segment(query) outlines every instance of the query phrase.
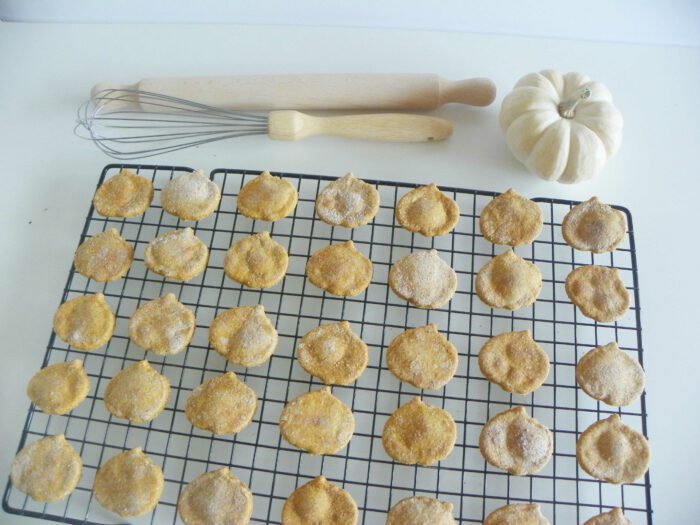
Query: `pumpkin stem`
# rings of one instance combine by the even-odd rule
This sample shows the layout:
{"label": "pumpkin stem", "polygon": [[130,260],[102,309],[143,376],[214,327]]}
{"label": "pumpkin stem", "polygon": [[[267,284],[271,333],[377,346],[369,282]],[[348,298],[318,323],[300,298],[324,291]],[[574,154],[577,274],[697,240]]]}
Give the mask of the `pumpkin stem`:
{"label": "pumpkin stem", "polygon": [[576,97],[572,100],[562,101],[558,106],[558,111],[561,117],[572,119],[575,115],[575,109],[578,104],[582,101],[588,99],[591,95],[591,91],[589,87],[585,87],[578,90]]}

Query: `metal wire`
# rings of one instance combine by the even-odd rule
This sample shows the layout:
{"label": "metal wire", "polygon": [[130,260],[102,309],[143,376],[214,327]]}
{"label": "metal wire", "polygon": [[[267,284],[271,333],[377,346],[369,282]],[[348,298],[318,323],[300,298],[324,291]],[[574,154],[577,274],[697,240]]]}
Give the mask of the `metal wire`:
{"label": "metal wire", "polygon": [[[538,502],[552,524],[582,523],[594,515],[619,505],[633,523],[652,523],[649,475],[637,483],[615,487],[590,478],[576,466],[575,439],[590,424],[617,412],[627,424],[646,434],[646,399],[618,410],[590,399],[575,385],[574,366],[587,349],[612,340],[642,363],[639,297],[632,217],[624,207],[630,233],[620,248],[611,254],[593,255],[573,251],[560,237],[561,218],[576,202],[540,198],[546,227],[532,246],[518,248],[519,255],[537,263],[543,275],[542,293],[534,307],[507,313],[485,307],[472,290],[473,276],[497,250],[478,233],[479,213],[495,194],[454,188],[441,188],[459,203],[462,214],[455,232],[432,240],[408,232],[395,223],[393,209],[398,199],[415,185],[374,181],[383,201],[377,216],[368,226],[352,230],[330,227],[314,217],[315,195],[331,177],[281,173],[299,190],[299,203],[292,216],[272,224],[253,221],[237,214],[235,200],[241,186],[258,173],[241,170],[215,170],[210,177],[222,187],[222,203],[214,215],[194,225],[195,233],[210,247],[211,257],[205,273],[188,283],[174,283],[146,271],[142,263],[145,245],[157,235],[182,224],[155,204],[138,219],[107,219],[90,210],[79,242],[108,228],[117,228],[135,247],[135,261],[124,279],[105,284],[90,281],[70,270],[61,302],[82,294],[102,292],[118,318],[115,334],[106,347],[90,353],[74,350],[51,335],[42,366],[81,357],[92,384],[87,400],[66,416],[47,416],[31,405],[18,449],[45,435],[63,433],[84,460],[84,475],[77,489],[65,501],[39,505],[7,483],[2,504],[6,512],[74,524],[104,524],[120,522],[95,503],[90,490],[98,466],[120,451],[139,446],[162,467],[167,481],[159,504],[152,513],[131,521],[138,524],[175,524],[176,506],[181,489],[198,474],[227,465],[254,493],[253,523],[278,523],[285,499],[297,487],[320,474],[349,491],[359,506],[361,524],[383,523],[390,507],[404,497],[418,493],[451,502],[460,523],[481,523],[488,512],[507,503]],[[296,364],[293,351],[299,338],[319,324],[347,319],[370,348],[369,367],[352,386],[332,388],[335,395],[352,408],[357,429],[348,447],[336,455],[318,457],[301,452],[280,439],[277,422],[284,403],[321,385]],[[434,467],[396,465],[385,453],[381,443],[382,426],[391,413],[415,395],[450,411],[459,427],[455,451]],[[485,421],[500,411],[520,405],[554,431],[555,454],[542,472],[528,477],[514,477],[487,465],[478,450],[478,435]],[[391,339],[407,328],[433,322],[458,348],[461,363],[454,378],[440,391],[421,391],[397,381],[384,366],[384,351]],[[479,372],[477,360],[480,347],[491,336],[509,330],[529,329],[551,357],[551,374],[543,386],[530,396],[513,396],[488,383]],[[234,436],[216,436],[194,429],[183,416],[184,400],[201,382],[230,368],[259,395],[259,408],[250,426]],[[208,346],[207,329],[215,315],[230,307],[263,303],[279,334],[279,347],[265,366],[247,369],[231,366]],[[455,297],[445,308],[425,311],[410,307],[388,290],[387,275],[391,263],[412,250],[435,247],[458,273],[459,285]],[[197,315],[197,329],[192,344],[180,355],[164,357],[146,354],[127,339],[127,320],[141,303],[171,291]],[[171,398],[164,412],[148,425],[135,425],[112,417],[103,406],[105,384],[121,369],[145,357],[171,382]],[[599,324],[582,317],[567,300],[562,283],[572,268],[592,263],[618,267],[634,301],[628,314],[613,324]],[[233,241],[266,228],[289,251],[290,268],[282,284],[267,290],[248,290],[224,277],[223,256]],[[350,238],[374,263],[374,275],[369,290],[354,299],[329,296],[306,281],[304,269],[308,256],[320,247]],[[192,169],[149,165],[109,165],[104,169],[97,185],[125,166],[153,179],[157,194],[170,178]]]}

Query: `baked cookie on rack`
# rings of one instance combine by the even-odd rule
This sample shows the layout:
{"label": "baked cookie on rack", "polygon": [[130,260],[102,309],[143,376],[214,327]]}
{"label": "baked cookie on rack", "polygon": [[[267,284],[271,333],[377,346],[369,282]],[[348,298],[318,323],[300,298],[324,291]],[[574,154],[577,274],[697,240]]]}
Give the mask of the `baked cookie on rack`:
{"label": "baked cookie on rack", "polygon": [[57,309],[53,319],[53,330],[61,340],[79,350],[92,351],[106,344],[112,336],[116,321],[116,317],[106,302],[103,293],[98,293],[93,295],[81,296],[68,300]]}
{"label": "baked cookie on rack", "polygon": [[374,186],[354,177],[352,173],[348,173],[343,177],[329,183],[318,195],[315,207],[316,213],[322,221],[332,226],[340,226],[348,228],[353,228],[365,225],[371,221],[379,210],[380,198],[378,191]]}
{"label": "baked cookie on rack", "polygon": [[608,512],[602,513],[587,520],[583,525],[633,525],[631,521],[625,517],[621,508],[614,508]]}
{"label": "baked cookie on rack", "polygon": [[514,247],[532,243],[541,233],[543,226],[543,212],[536,203],[519,195],[512,188],[495,197],[483,210],[479,219],[479,224],[482,235],[490,242],[500,245],[506,245]]}
{"label": "baked cookie on rack", "polygon": [[587,317],[599,322],[606,323],[614,321],[621,317],[628,310],[630,302],[629,293],[621,280],[619,269],[594,265],[589,265],[577,268],[569,273],[565,281],[565,290],[569,298],[581,311]]}
{"label": "baked cookie on rack", "polygon": [[511,310],[517,310],[532,305],[539,295],[542,287],[542,276],[536,265],[516,255],[511,249],[491,259],[479,271],[475,280],[475,287],[477,294],[482,301],[490,307]]}
{"label": "baked cookie on rack", "polygon": [[392,374],[402,381],[409,383],[417,388],[437,390],[441,388],[451,380],[457,370],[458,360],[457,350],[438,330],[435,324],[431,324],[407,330],[393,339],[390,343],[387,350],[387,365]]}
{"label": "baked cookie on rack", "polygon": [[541,512],[539,504],[512,504],[497,508],[488,515],[482,525],[550,525],[549,521]]}
{"label": "baked cookie on rack", "polygon": [[438,254],[437,249],[415,251],[403,257],[393,264],[389,272],[388,284],[396,295],[417,307],[429,309],[439,308],[451,300],[457,288],[457,278],[456,273]]}
{"label": "baked cookie on rack", "polygon": [[333,396],[329,387],[325,387],[319,390],[303,394],[287,403],[281,413],[279,424],[282,437],[295,447],[315,455],[324,454],[334,454],[346,447],[352,437],[355,427],[355,420],[350,408]]}
{"label": "baked cookie on rack", "polygon": [[312,330],[303,336],[297,345],[296,354],[297,359],[302,368],[311,375],[320,378],[326,385],[347,385],[355,381],[366,368],[368,361],[368,347],[352,330],[349,321],[335,323],[322,325]]}
{"label": "baked cookie on rack", "polygon": [[89,379],[84,369],[82,360],[77,359],[72,361],[50,365],[42,369],[31,378],[27,388],[27,394],[31,401],[44,413],[52,415],[62,415],[66,414],[78,406],[86,397],[90,387]]}
{"label": "baked cookie on rack", "polygon": [[96,235],[84,241],[78,248],[75,254],[74,263],[76,271],[85,277],[98,282],[109,282],[119,279],[127,273],[133,261],[133,248],[128,242],[124,240],[116,229],[112,228]]}
{"label": "baked cookie on rack", "polygon": [[114,417],[128,420],[133,423],[139,424],[146,423],[156,418],[163,410],[168,401],[170,393],[170,384],[167,377],[159,373],[151,366],[147,360],[142,360],[131,365],[117,373],[108,383],[104,395],[104,402],[107,409]]}
{"label": "baked cookie on rack", "polygon": [[306,525],[311,524],[356,525],[358,518],[358,510],[357,505],[350,494],[341,488],[327,481],[324,476],[319,476],[298,488],[288,497],[282,510],[281,525]]}
{"label": "baked cookie on rack", "polygon": [[145,250],[144,263],[148,269],[157,274],[176,281],[189,281],[204,271],[208,262],[209,254],[208,248],[200,239],[196,237],[193,230],[189,227],[184,229],[168,231],[151,240]]}
{"label": "baked cookie on rack", "polygon": [[221,198],[221,193],[218,185],[207,177],[201,169],[189,173],[185,173],[169,181],[163,189],[161,195],[161,205],[165,211],[183,220],[192,221],[203,220],[214,212],[218,206]]}
{"label": "baked cookie on rack", "polygon": [[413,496],[402,499],[391,508],[387,515],[386,525],[456,525],[453,515],[453,507],[452,503],[441,501],[437,499],[423,496]]}
{"label": "baked cookie on rack", "polygon": [[82,462],[80,456],[66,440],[63,434],[42,438],[27,445],[17,453],[10,467],[10,479],[15,488],[26,494],[36,502],[53,502],[62,500],[72,492],[78,484],[82,475]]}
{"label": "baked cookie on rack", "polygon": [[615,341],[588,351],[579,361],[576,367],[576,380],[579,386],[591,397],[612,406],[626,406],[637,400],[643,392],[645,380],[645,375],[640,363],[621,350]]}
{"label": "baked cookie on rack", "polygon": [[480,434],[479,443],[480,451],[487,462],[494,467],[505,470],[513,475],[521,476],[537,473],[549,462],[553,453],[553,439],[551,431],[535,419],[529,416],[523,407],[516,407],[498,414],[487,421]]}
{"label": "baked cookie on rack", "polygon": [[277,332],[267,316],[262,305],[231,308],[221,313],[212,321],[209,331],[209,341],[215,351],[234,364],[247,367],[258,366],[268,361],[277,346],[278,338]]}
{"label": "baked cookie on rack", "polygon": [[224,259],[224,269],[227,276],[231,279],[250,288],[269,288],[279,283],[284,277],[286,273],[289,259],[286,249],[271,238],[269,232],[264,231],[234,242],[227,252]]}
{"label": "baked cookie on rack", "polygon": [[186,525],[245,525],[249,523],[253,510],[253,497],[249,488],[232,474],[227,467],[202,474],[195,478],[183,489],[178,501],[177,508],[180,517]]}
{"label": "baked cookie on rack", "polygon": [[176,355],[185,349],[192,339],[196,325],[194,313],[179,301],[173,293],[168,293],[163,296],[144,303],[133,313],[129,321],[128,329],[130,339],[138,346],[157,355]]}
{"label": "baked cookie on rack", "polygon": [[341,296],[355,296],[361,294],[370,284],[373,272],[372,262],[356,248],[351,239],[343,243],[332,245],[319,249],[308,259],[306,267],[306,274],[310,282],[316,286],[334,295]]}
{"label": "baked cookie on rack", "polygon": [[578,250],[600,253],[612,252],[623,242],[626,232],[626,221],[623,213],[599,201],[597,197],[593,197],[587,201],[574,206],[565,216],[562,223],[562,234],[567,244]]}
{"label": "baked cookie on rack", "polygon": [[443,409],[425,404],[419,397],[415,397],[410,402],[403,405],[393,412],[385,424],[382,435],[382,444],[387,454],[396,461],[403,464],[427,466],[435,463],[447,457],[452,451],[455,444],[457,432],[456,425],[450,413]]}
{"label": "baked cookie on rack", "polygon": [[105,181],[97,190],[93,199],[93,205],[98,214],[112,218],[129,218],[141,215],[147,210],[152,201],[154,193],[153,185],[150,180],[127,169],[122,169],[118,174]]}
{"label": "baked cookie on rack", "polygon": [[271,222],[279,220],[289,215],[297,205],[298,199],[298,192],[289,181],[280,177],[272,176],[268,171],[264,171],[241,188],[237,198],[237,207],[240,213],[249,218]]}
{"label": "baked cookie on rack", "polygon": [[442,236],[453,230],[459,221],[459,207],[455,201],[439,190],[434,183],[411,190],[403,196],[396,205],[395,213],[396,219],[402,227],[409,231],[423,235],[427,237]]}

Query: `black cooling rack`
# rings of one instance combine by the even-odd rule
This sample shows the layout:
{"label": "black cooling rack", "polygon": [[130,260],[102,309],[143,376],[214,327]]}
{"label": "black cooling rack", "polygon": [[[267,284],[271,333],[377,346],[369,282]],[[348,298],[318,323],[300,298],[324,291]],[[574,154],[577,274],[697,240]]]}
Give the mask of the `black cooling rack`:
{"label": "black cooling rack", "polygon": [[[613,341],[643,364],[638,285],[632,217],[624,208],[630,230],[622,246],[612,254],[596,255],[572,251],[561,238],[560,221],[575,202],[537,197],[545,217],[544,231],[532,245],[515,249],[518,254],[536,263],[543,275],[543,291],[534,306],[513,312],[493,311],[476,298],[472,285],[474,274],[495,254],[504,250],[485,241],[478,233],[478,215],[495,193],[441,187],[460,205],[461,215],[456,231],[433,240],[407,232],[394,222],[394,205],[414,184],[371,181],[380,191],[382,205],[373,223],[357,229],[332,228],[314,217],[316,193],[333,177],[280,173],[299,190],[300,201],[293,215],[273,224],[249,220],[236,212],[235,198],[241,186],[259,172],[218,169],[210,174],[224,194],[218,212],[193,226],[197,235],[209,246],[212,256],[205,272],[188,283],[174,283],[146,271],[142,261],[145,245],[158,234],[186,224],[161,211],[159,193],[166,181],[191,168],[114,164],[104,167],[98,185],[125,166],[153,180],[156,192],[153,205],[143,216],[132,219],[105,219],[90,209],[79,241],[113,226],[135,247],[135,261],[125,278],[106,284],[90,281],[71,270],[61,302],[86,293],[103,292],[117,317],[116,333],[108,345],[90,354],[72,349],[51,335],[42,366],[81,357],[92,384],[88,399],[67,416],[48,416],[30,406],[19,448],[46,435],[63,433],[82,457],[85,472],[74,494],[59,503],[37,504],[7,483],[2,504],[6,512],[77,524],[108,524],[122,521],[99,506],[90,493],[97,466],[123,450],[139,446],[162,467],[167,481],[159,504],[153,512],[132,522],[158,524],[175,523],[177,498],[185,484],[203,472],[227,465],[254,493],[253,523],[279,523],[282,506],[292,490],[320,474],[349,491],[360,508],[360,524],[383,524],[387,510],[400,499],[419,493],[453,503],[455,517],[463,523],[481,523],[491,510],[508,503],[537,502],[552,524],[574,524],[618,505],[632,522],[652,524],[649,474],[640,482],[619,487],[594,480],[577,467],[575,447],[577,435],[593,422],[618,412],[625,423],[646,434],[645,398],[620,410],[598,403],[575,386],[574,366],[587,349]],[[353,409],[357,429],[348,447],[336,455],[317,457],[298,451],[280,438],[277,422],[284,403],[322,385],[302,370],[292,357],[297,339],[321,323],[347,319],[370,348],[369,366],[355,384],[333,388],[333,393]],[[416,395],[449,411],[457,422],[458,436],[454,452],[431,468],[394,464],[382,449],[381,432],[390,413]],[[517,478],[486,465],[478,449],[478,435],[485,421],[496,414],[519,404],[554,432],[556,454],[539,474]],[[456,375],[441,391],[422,391],[397,381],[384,365],[384,351],[391,339],[406,329],[433,321],[458,349],[461,361]],[[480,374],[477,359],[479,350],[489,337],[506,331],[529,329],[551,358],[550,374],[542,388],[527,396],[513,396],[488,383]],[[236,436],[215,436],[193,428],[183,415],[184,401],[194,387],[230,368],[259,394],[259,407],[253,422]],[[266,365],[249,369],[233,366],[207,346],[207,328],[218,312],[235,306],[263,304],[280,334],[278,349]],[[164,357],[147,354],[128,341],[127,321],[139,304],[171,291],[196,312],[197,328],[191,346],[179,355]],[[458,289],[452,301],[439,310],[420,310],[397,298],[386,285],[390,264],[415,249],[436,248],[458,273]],[[148,425],[136,425],[110,417],[102,401],[106,383],[122,368],[145,357],[172,382],[171,398],[164,412]],[[566,275],[577,266],[594,263],[618,267],[633,299],[629,312],[614,324],[599,324],[582,316],[567,299],[563,285]],[[307,257],[318,248],[350,238],[374,263],[374,276],[367,291],[354,299],[329,296],[306,281],[304,270]],[[283,282],[265,291],[246,289],[224,277],[223,256],[234,240],[265,229],[290,252],[289,272]]]}

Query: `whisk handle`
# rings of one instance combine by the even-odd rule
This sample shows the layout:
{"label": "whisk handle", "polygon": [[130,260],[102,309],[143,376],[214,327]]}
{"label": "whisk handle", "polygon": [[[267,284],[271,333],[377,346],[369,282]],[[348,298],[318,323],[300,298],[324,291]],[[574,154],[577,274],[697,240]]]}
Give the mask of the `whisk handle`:
{"label": "whisk handle", "polygon": [[452,134],[452,125],[449,121],[435,117],[407,114],[365,114],[324,117],[311,116],[297,111],[282,110],[270,112],[268,119],[268,137],[277,140],[297,140],[312,136],[321,135],[389,142],[422,142],[444,140]]}

